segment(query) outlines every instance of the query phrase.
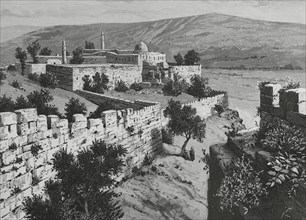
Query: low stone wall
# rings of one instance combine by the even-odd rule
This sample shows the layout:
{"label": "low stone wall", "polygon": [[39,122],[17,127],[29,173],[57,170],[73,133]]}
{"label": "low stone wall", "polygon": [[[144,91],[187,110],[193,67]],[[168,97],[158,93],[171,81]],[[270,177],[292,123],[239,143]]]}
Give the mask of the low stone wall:
{"label": "low stone wall", "polygon": [[170,77],[168,78],[174,78],[170,76],[177,75],[181,77],[181,78],[187,80],[185,81],[190,82],[190,78],[194,75],[198,75],[201,76],[201,65],[185,65],[181,66],[170,66],[169,71]]}
{"label": "low stone wall", "polygon": [[[30,73],[45,74],[46,72],[46,64],[38,63],[36,64],[26,63],[24,73],[25,77],[26,76]],[[18,62],[16,62],[15,64],[16,72],[17,70],[20,74],[22,72],[21,68],[21,64]]]}
{"label": "low stone wall", "polygon": [[[128,174],[134,166],[140,166],[146,154],[154,157],[155,153],[162,147],[161,134],[160,104],[153,103],[138,102],[148,106],[134,111],[131,107],[124,110],[111,110],[103,112],[101,118],[95,119],[89,119],[80,114],[74,115],[74,119],[72,123],[68,123],[67,119],[60,119],[56,116],[52,115],[47,116],[41,115],[37,115],[36,109],[28,109],[18,110],[13,113],[9,112],[0,113],[0,205],[0,219],[24,219],[25,214],[22,210],[22,202],[25,197],[42,192],[45,182],[55,174],[50,163],[54,153],[61,149],[66,149],[70,152],[77,153],[77,151],[92,144],[92,141],[100,139],[104,140],[109,143],[114,143],[119,144],[126,148],[128,152],[126,159],[127,165],[124,173]],[[31,152],[31,148],[37,144],[43,147],[35,158]],[[126,128],[133,127],[135,131],[129,132]]]}
{"label": "low stone wall", "polygon": [[[225,91],[225,93],[221,94],[211,97],[203,98],[198,101],[188,102],[190,103],[184,103],[183,106],[186,105],[196,109],[198,115],[203,119],[204,119],[210,116],[214,113],[214,109],[215,105],[220,105],[225,109],[229,108],[228,107],[228,95]],[[162,109],[162,125],[165,126],[166,126],[169,120],[168,118],[164,117],[163,113],[164,109]]]}
{"label": "low stone wall", "polygon": [[106,63],[106,57],[104,56],[85,56],[83,57],[84,59],[83,64],[102,64]]}

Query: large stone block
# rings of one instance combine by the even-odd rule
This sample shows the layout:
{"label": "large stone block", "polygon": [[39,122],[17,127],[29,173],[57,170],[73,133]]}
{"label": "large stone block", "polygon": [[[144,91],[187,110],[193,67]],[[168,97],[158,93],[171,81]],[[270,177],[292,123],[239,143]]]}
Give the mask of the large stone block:
{"label": "large stone block", "polygon": [[47,117],[47,121],[48,129],[50,129],[58,127],[59,117],[56,115],[48,115]]}
{"label": "large stone block", "polygon": [[16,158],[16,151],[10,150],[3,152],[2,155],[2,163],[6,165],[8,165],[14,162]]}
{"label": "large stone block", "polygon": [[29,127],[27,122],[25,123],[21,123],[17,124],[17,131],[18,135],[19,135],[21,136],[30,134],[30,132]]}
{"label": "large stone block", "polygon": [[72,117],[72,121],[75,122],[83,122],[87,121],[87,118],[82,114],[74,114]]}
{"label": "large stone block", "polygon": [[48,129],[47,124],[47,116],[43,115],[39,115],[37,121],[37,130],[40,131],[46,131]]}
{"label": "large stone block", "polygon": [[116,110],[107,110],[109,111],[104,111],[102,114],[102,120],[104,124],[106,127],[111,126],[117,124],[117,114]]}
{"label": "large stone block", "polygon": [[36,108],[27,108],[29,109],[24,109],[16,110],[15,112],[17,116],[17,122],[20,123],[25,123],[33,121],[36,121],[37,119],[37,112]]}
{"label": "large stone block", "polygon": [[59,122],[58,126],[59,124],[59,127],[64,128],[68,128],[68,119],[60,119]]}
{"label": "large stone block", "polygon": [[306,102],[306,88],[298,88],[296,89],[291,89],[287,91],[287,101],[293,103]]}
{"label": "large stone block", "polygon": [[102,119],[100,118],[95,118],[97,119],[90,118],[88,121],[88,128],[91,128],[95,126],[102,125]]}
{"label": "large stone block", "polygon": [[0,126],[10,125],[12,124],[16,124],[17,122],[17,115],[15,113],[7,112],[0,112]]}
{"label": "large stone block", "polygon": [[5,151],[9,149],[9,140],[5,139],[7,140],[0,140],[0,153]]}
{"label": "large stone block", "polygon": [[292,123],[296,125],[299,125],[303,127],[306,127],[306,116],[305,114],[301,114],[296,112],[292,112],[292,111],[287,113],[287,120]]}
{"label": "large stone block", "polygon": [[269,84],[265,85],[265,86],[262,91],[262,94],[270,96],[278,96],[278,93],[281,88],[281,85],[279,84]]}

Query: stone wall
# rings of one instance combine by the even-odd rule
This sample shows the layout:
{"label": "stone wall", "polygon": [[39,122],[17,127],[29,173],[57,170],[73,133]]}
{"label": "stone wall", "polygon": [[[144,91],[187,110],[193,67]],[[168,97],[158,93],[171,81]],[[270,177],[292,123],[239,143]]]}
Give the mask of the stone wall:
{"label": "stone wall", "polygon": [[102,64],[106,63],[106,57],[104,56],[85,56],[83,57],[84,59],[83,64]]}
{"label": "stone wall", "polygon": [[169,71],[170,76],[168,77],[173,79],[173,76],[177,75],[184,79],[188,82],[190,82],[190,78],[195,74],[201,76],[201,65],[194,65],[186,66],[188,65],[184,65],[180,66],[170,66]]}
{"label": "stone wall", "polygon": [[[24,73],[25,77],[26,76],[30,73],[45,74],[46,72],[46,64],[39,63],[35,64],[30,63],[26,63]],[[20,74],[22,72],[21,69],[21,64],[18,62],[16,62],[15,64],[16,72],[17,70]]]}
{"label": "stone wall", "polygon": [[306,88],[293,89],[285,91],[281,90],[281,85],[277,84],[267,84],[260,92],[260,100],[261,122],[261,126],[265,123],[278,120],[287,123],[291,123],[306,130]]}
{"label": "stone wall", "polygon": [[[187,103],[184,103],[183,106],[191,106],[191,107],[196,109],[198,115],[203,119],[204,119],[210,116],[214,113],[214,108],[216,104],[221,105],[224,109],[228,108],[228,95],[227,93],[223,93],[212,97],[203,98],[199,100]],[[163,113],[164,109],[162,111],[162,125],[165,126],[166,126],[169,120],[168,118],[164,117]]]}
{"label": "stone wall", "polygon": [[91,64],[93,65],[88,64],[72,65],[66,64],[68,65],[47,65],[47,70],[56,74],[59,80],[59,87],[75,91],[76,90],[82,90],[83,88],[84,81],[82,80],[83,76],[88,75],[91,77],[97,73],[103,73],[108,76],[109,80],[109,85],[110,89],[113,89],[115,85],[119,80],[123,80],[128,86],[135,82],[142,82],[142,78],[141,71],[142,71],[141,66],[136,65],[122,64]]}
{"label": "stone wall", "polygon": [[106,61],[107,63],[122,64],[128,64],[141,65],[142,62],[139,55],[137,54],[118,54],[114,52],[107,52],[106,55]]}
{"label": "stone wall", "polygon": [[[147,103],[143,101],[139,101],[144,107],[139,110],[128,108],[124,110],[111,110],[103,112],[101,118],[95,119],[89,119],[80,114],[74,115],[72,123],[68,123],[67,119],[60,119],[56,116],[52,115],[47,116],[41,115],[37,115],[36,109],[28,109],[18,110],[13,113],[9,112],[0,113],[0,205],[0,219],[23,219],[25,214],[21,209],[22,202],[25,197],[42,192],[45,181],[54,176],[50,163],[54,153],[63,148],[71,152],[75,153],[80,149],[91,145],[93,140],[101,139],[105,140],[109,143],[115,143],[124,146],[128,152],[126,159],[127,165],[124,174],[129,174],[134,166],[140,166],[146,154],[153,157],[161,148],[162,143],[161,138],[161,125],[160,104],[156,103]],[[33,156],[31,152],[32,147],[38,144],[42,147],[37,156]],[[130,133],[128,127],[133,127],[134,131]]]}

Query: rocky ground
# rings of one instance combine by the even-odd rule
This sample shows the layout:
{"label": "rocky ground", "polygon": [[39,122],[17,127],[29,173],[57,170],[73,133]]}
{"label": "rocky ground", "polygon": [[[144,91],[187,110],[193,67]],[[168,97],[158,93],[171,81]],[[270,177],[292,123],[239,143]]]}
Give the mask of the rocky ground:
{"label": "rocky ground", "polygon": [[225,143],[227,140],[225,133],[229,131],[232,126],[238,129],[245,129],[236,111],[228,110],[220,116],[215,115],[207,119],[206,137],[203,144],[191,139],[187,148],[194,147],[196,156],[194,161],[187,161],[182,158],[172,155],[180,152],[180,147],[185,138],[176,136],[174,146],[164,144],[164,153],[156,158],[150,166],[145,166],[139,171],[134,173],[134,176],[119,186],[116,190],[122,193],[122,202],[124,213],[124,219],[190,219],[207,219],[208,215],[207,187],[208,173],[203,169],[205,165],[201,160],[203,157],[202,149],[206,149],[207,153],[210,145],[218,143]]}

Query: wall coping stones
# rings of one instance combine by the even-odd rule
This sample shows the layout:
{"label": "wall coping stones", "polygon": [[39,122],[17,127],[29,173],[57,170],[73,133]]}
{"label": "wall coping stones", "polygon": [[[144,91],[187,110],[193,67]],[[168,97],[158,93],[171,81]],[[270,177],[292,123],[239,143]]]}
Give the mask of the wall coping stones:
{"label": "wall coping stones", "polygon": [[15,114],[11,112],[0,112],[0,126],[10,125],[12,124],[16,124],[17,122],[17,118],[16,114]]}

